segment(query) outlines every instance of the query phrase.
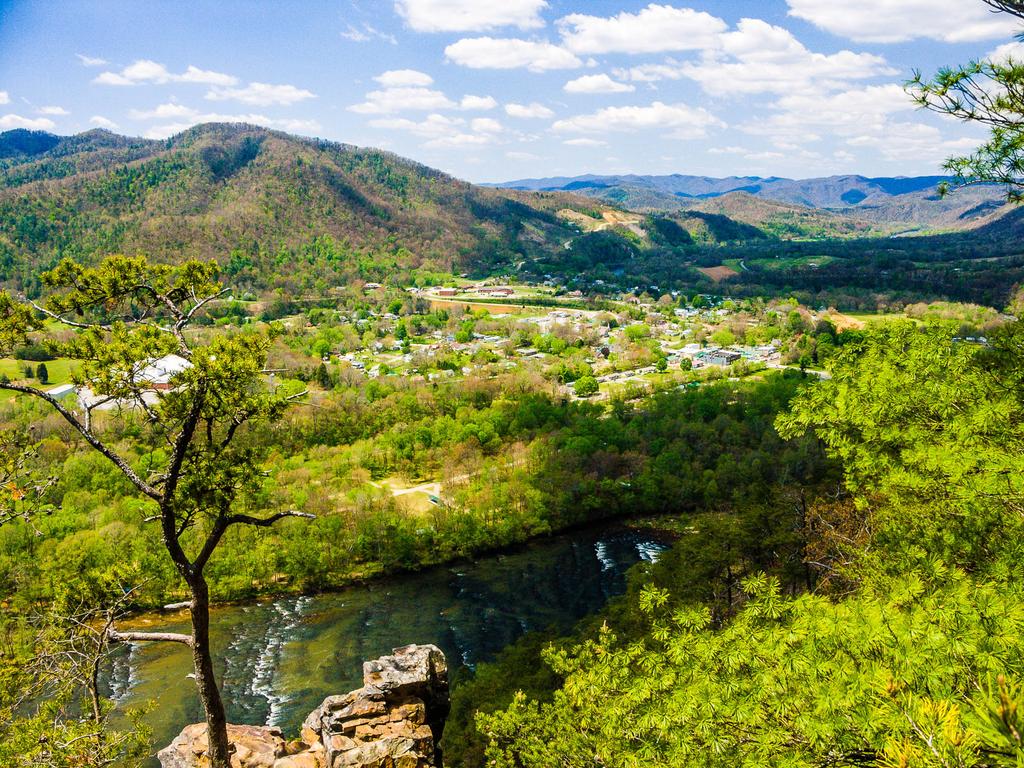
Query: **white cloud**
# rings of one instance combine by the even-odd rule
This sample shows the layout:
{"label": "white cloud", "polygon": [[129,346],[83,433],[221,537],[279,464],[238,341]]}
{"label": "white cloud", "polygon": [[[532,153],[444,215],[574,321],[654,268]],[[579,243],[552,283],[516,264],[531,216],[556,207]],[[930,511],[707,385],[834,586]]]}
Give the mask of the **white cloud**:
{"label": "white cloud", "polygon": [[45,106],[41,107],[37,110],[39,114],[54,116],[65,116],[71,113],[63,107],[50,105],[52,106]]}
{"label": "white cloud", "polygon": [[811,52],[786,29],[755,19],[741,19],[736,30],[721,35],[719,50],[707,53],[700,63],[687,63],[680,66],[680,74],[698,82],[707,93],[715,96],[764,93],[789,93],[817,88],[822,85],[830,88],[841,87],[845,82],[898,73],[881,56],[844,50],[830,55]]}
{"label": "white cloud", "polygon": [[520,151],[510,151],[505,153],[506,158],[516,161],[527,161],[540,160],[540,157],[532,153]]}
{"label": "white cloud", "polygon": [[791,94],[780,99],[775,105],[776,112],[768,117],[755,120],[740,127],[751,135],[765,135],[782,142],[790,142],[797,145],[820,139],[813,129],[819,128],[831,135],[843,137],[866,133],[883,135],[889,125],[892,115],[915,110],[916,106],[899,85],[891,84],[849,90],[828,96],[820,94]]}
{"label": "white cloud", "polygon": [[471,123],[469,127],[474,133],[466,132],[466,121],[461,118],[452,118],[437,113],[427,116],[423,121],[416,121],[403,118],[380,118],[370,121],[370,126],[378,129],[406,131],[427,140],[423,146],[430,148],[454,148],[468,146],[479,146],[493,143],[501,128],[500,124],[487,118],[479,118]]}
{"label": "white cloud", "polygon": [[492,96],[486,96],[466,95],[460,100],[459,109],[466,111],[485,111],[490,110],[496,107],[498,103]]}
{"label": "white cloud", "polygon": [[101,58],[88,56],[81,54],[76,54],[76,56],[84,67],[98,67],[108,64],[107,60]]}
{"label": "white cloud", "polygon": [[134,109],[129,112],[130,117],[137,120],[158,119],[163,119],[185,117],[193,117],[199,114],[198,110],[176,103],[167,103],[159,105],[151,110],[136,110]]}
{"label": "white cloud", "polygon": [[554,112],[540,103],[534,102],[528,105],[513,103],[506,104],[504,110],[509,117],[524,119],[546,119],[554,116]]}
{"label": "white cloud", "polygon": [[510,26],[526,29],[543,27],[544,23],[539,14],[548,4],[544,0],[396,0],[395,9],[411,28],[419,32],[456,32],[481,31]]}
{"label": "white cloud", "polygon": [[289,84],[272,84],[253,82],[242,88],[230,88],[216,87],[212,89],[205,95],[206,99],[216,101],[232,100],[256,106],[285,105],[285,106],[316,97],[314,93]]}
{"label": "white cloud", "polygon": [[606,141],[589,138],[574,138],[563,141],[563,144],[568,146],[592,148],[609,146]]}
{"label": "white cloud", "polygon": [[111,130],[115,130],[119,127],[115,122],[103,116],[97,115],[93,115],[89,120],[90,123],[104,129]]}
{"label": "white cloud", "polygon": [[226,123],[247,123],[298,134],[313,135],[322,128],[317,121],[289,118],[273,118],[260,114],[235,114],[201,113],[192,109],[191,114],[179,122],[155,125],[146,130],[142,136],[152,139],[164,139],[179,133],[201,123],[219,122]]}
{"label": "white cloud", "polygon": [[582,64],[581,60],[565,49],[547,42],[540,42],[517,39],[497,39],[488,37],[462,39],[446,47],[445,54],[450,61],[463,66],[476,69],[510,69],[525,68],[533,72],[541,72],[551,70],[579,68]]}
{"label": "white cloud", "polygon": [[359,43],[366,42],[376,39],[382,40],[393,45],[397,45],[397,39],[394,35],[380,31],[371,25],[364,22],[359,28],[349,23],[346,30],[340,33],[341,37],[350,41]]}
{"label": "white cloud", "polygon": [[498,133],[502,131],[503,127],[500,122],[492,118],[477,118],[471,121],[470,125],[473,130],[479,133]]}
{"label": "white cloud", "polygon": [[237,78],[233,76],[208,70],[203,70],[193,66],[189,65],[184,73],[174,77],[175,80],[181,82],[196,83],[220,86],[232,86],[238,82]]}
{"label": "white cloud", "polygon": [[689,50],[704,50],[714,46],[718,35],[728,28],[724,21],[707,13],[690,9],[652,3],[635,14],[623,12],[614,17],[606,18],[581,14],[571,14],[557,21],[565,47],[576,53],[648,53]]}
{"label": "white cloud", "polygon": [[683,78],[682,65],[671,59],[665,64],[646,64],[628,68],[621,68],[613,70],[613,74],[621,80],[629,80],[637,82],[655,82],[661,80],[678,80]]}
{"label": "white cloud", "polygon": [[1012,42],[999,46],[985,57],[991,62],[1004,65],[1012,61],[1016,63],[1024,63],[1024,42]]}
{"label": "white cloud", "polygon": [[0,105],[7,104],[10,102],[9,95],[7,91],[0,91]]}
{"label": "white cloud", "polygon": [[366,94],[366,101],[349,107],[349,111],[364,114],[387,114],[405,111],[427,111],[453,108],[455,104],[441,91],[424,88],[401,87],[373,91]]}
{"label": "white cloud", "polygon": [[0,130],[6,130],[20,128],[32,130],[43,130],[47,131],[52,130],[56,127],[54,122],[47,118],[26,118],[16,114],[7,114],[0,116]]}
{"label": "white cloud", "polygon": [[[938,171],[938,166],[947,156],[973,151],[982,139],[946,137],[936,126],[910,120],[909,114],[917,109],[899,84],[890,84],[854,89],[830,95],[792,94],[782,98],[775,105],[776,112],[768,117],[751,121],[739,127],[748,134],[767,137],[778,150],[785,151],[791,161],[798,156],[810,161],[821,157],[802,149],[807,143],[819,141],[824,135],[852,148],[875,150],[884,160],[904,165],[911,161],[931,163]],[[845,149],[840,148],[832,158],[848,168],[850,161]]]}
{"label": "white cloud", "polygon": [[409,69],[404,69],[400,70],[389,70],[373,78],[377,82],[386,88],[401,87],[422,87],[431,85],[435,80],[428,74],[417,70]]}
{"label": "white cloud", "polygon": [[862,0],[837,2],[833,0],[787,0],[790,15],[810,22],[834,34],[862,42],[889,43],[902,42],[919,38],[927,38],[953,43],[969,42],[1010,37],[1017,30],[1013,19],[1006,14],[995,14],[982,2],[973,0]]}
{"label": "white cloud", "polygon": [[202,69],[189,65],[183,73],[177,74],[171,73],[163,64],[150,60],[143,59],[134,62],[117,73],[109,71],[101,73],[94,79],[93,83],[118,86],[128,86],[144,84],[164,84],[174,82],[196,83],[219,86],[233,86],[239,81],[236,77],[222,73]]}
{"label": "white cloud", "polygon": [[710,127],[724,128],[725,124],[705,109],[692,107],[681,103],[669,104],[654,102],[648,106],[606,107],[593,113],[556,121],[552,127],[556,132],[602,133],[613,131],[622,132],[632,132],[651,129],[670,129],[668,137],[680,139],[692,139],[705,137]]}
{"label": "white cloud", "polygon": [[726,155],[739,156],[748,161],[757,162],[781,159],[787,156],[781,152],[773,151],[757,151],[747,148],[739,146],[727,146],[723,147],[715,147],[708,150],[708,154],[713,155]]}
{"label": "white cloud", "polygon": [[635,91],[635,86],[615,81],[606,74],[582,76],[566,83],[563,88],[566,92],[580,94],[607,94],[631,92]]}
{"label": "white cloud", "polygon": [[905,162],[910,159],[932,162],[938,165],[949,156],[973,152],[982,140],[968,138],[952,139],[945,139],[937,127],[919,123],[902,122],[888,124],[883,133],[868,133],[855,136],[848,140],[848,145],[855,147],[865,147],[875,149],[888,161]]}

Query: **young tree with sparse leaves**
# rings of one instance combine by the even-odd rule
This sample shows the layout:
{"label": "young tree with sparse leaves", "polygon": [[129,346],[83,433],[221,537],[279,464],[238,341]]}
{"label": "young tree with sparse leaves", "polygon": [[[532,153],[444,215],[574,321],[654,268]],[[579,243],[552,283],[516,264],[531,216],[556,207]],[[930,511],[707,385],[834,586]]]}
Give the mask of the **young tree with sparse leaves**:
{"label": "young tree with sparse leaves", "polygon": [[[217,265],[190,260],[176,266],[152,264],[146,258],[115,255],[90,268],[66,259],[42,278],[49,294],[41,304],[0,291],[0,357],[10,356],[16,348],[41,337],[59,355],[77,364],[76,381],[83,395],[77,404],[68,404],[29,384],[0,382],[0,388],[44,401],[81,435],[88,444],[116,466],[153,510],[147,520],[159,526],[163,543],[190,596],[192,634],[119,632],[112,623],[106,634],[114,642],[176,641],[192,650],[197,688],[205,711],[209,734],[209,755],[212,768],[228,768],[229,752],[224,706],[214,672],[210,636],[210,598],[204,571],[226,531],[237,525],[267,527],[284,518],[312,516],[289,510],[258,512],[246,509],[245,498],[262,480],[259,452],[239,438],[251,423],[277,420],[290,402],[303,396],[280,397],[269,391],[264,378],[270,334],[251,331],[201,341],[189,332],[191,322],[213,301],[228,292],[217,283]],[[154,361],[174,354],[188,362],[171,379],[169,389],[156,389],[145,373]],[[112,409],[116,418],[139,422],[118,442],[98,423],[97,412]],[[53,329],[70,326],[78,331],[71,341],[58,341]]]}

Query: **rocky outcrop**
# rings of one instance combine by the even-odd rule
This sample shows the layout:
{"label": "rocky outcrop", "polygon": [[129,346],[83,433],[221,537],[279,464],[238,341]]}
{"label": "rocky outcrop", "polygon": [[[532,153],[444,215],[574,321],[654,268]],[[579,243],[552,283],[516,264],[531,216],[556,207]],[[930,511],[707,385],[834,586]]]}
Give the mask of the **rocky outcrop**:
{"label": "rocky outcrop", "polygon": [[[287,742],[278,728],[255,726],[229,726],[229,738],[233,746],[232,768],[440,768],[442,762],[438,745],[449,710],[448,670],[444,654],[434,645],[411,645],[394,650],[392,655],[364,663],[362,688],[341,696],[330,696],[305,719],[299,740]],[[206,724],[187,726],[172,743],[157,755],[162,768],[206,768]]]}

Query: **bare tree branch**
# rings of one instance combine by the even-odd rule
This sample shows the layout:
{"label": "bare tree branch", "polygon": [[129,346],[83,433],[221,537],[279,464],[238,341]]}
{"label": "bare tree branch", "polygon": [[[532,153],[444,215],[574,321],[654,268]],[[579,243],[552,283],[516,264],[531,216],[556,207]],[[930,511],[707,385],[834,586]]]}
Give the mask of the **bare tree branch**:
{"label": "bare tree branch", "polygon": [[194,643],[193,638],[189,635],[177,633],[143,632],[120,632],[110,628],[107,632],[107,638],[110,643],[161,642],[174,642],[184,644],[192,648]]}

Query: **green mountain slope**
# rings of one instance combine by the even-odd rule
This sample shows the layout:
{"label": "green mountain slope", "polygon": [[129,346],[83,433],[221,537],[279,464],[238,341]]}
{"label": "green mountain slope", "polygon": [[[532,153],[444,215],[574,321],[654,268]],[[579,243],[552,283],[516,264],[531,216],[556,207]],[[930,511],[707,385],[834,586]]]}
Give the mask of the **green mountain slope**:
{"label": "green mountain slope", "polygon": [[346,269],[356,268],[370,275],[403,268],[484,269],[560,248],[575,232],[554,213],[581,202],[570,195],[482,189],[386,152],[302,138],[247,125],[210,124],[196,127],[163,142],[129,139],[98,130],[54,141],[38,135],[0,134],[0,236],[0,279],[29,283],[33,274],[65,255],[88,259],[107,252],[145,252],[158,259],[217,258],[234,274],[258,287],[292,287],[339,279]]}

